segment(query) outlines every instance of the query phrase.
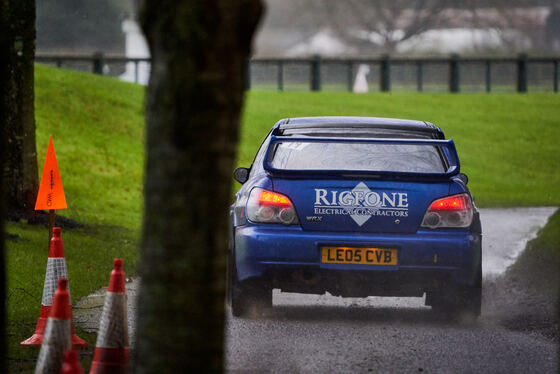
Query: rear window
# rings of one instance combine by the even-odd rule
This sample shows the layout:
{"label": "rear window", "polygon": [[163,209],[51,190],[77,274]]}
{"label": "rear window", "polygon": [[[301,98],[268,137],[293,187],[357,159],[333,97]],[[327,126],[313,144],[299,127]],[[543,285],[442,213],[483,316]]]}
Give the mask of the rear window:
{"label": "rear window", "polygon": [[436,146],[430,145],[397,144],[361,143],[325,143],[303,142],[276,143],[271,162],[271,166],[276,169],[293,170],[332,170],[365,171],[410,172],[419,173],[443,173],[447,170]]}

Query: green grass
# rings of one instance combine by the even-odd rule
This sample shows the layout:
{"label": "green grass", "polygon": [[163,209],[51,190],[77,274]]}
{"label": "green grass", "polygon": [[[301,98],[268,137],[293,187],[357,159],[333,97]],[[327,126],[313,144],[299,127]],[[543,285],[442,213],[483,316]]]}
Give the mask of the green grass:
{"label": "green grass", "polygon": [[[528,288],[538,293],[548,295],[555,303],[556,311],[560,308],[560,234],[560,210],[553,214],[550,218],[546,225],[539,232],[537,237],[529,242],[525,250],[508,270],[509,275]],[[556,321],[558,321],[558,314],[555,315]]]}
{"label": "green grass", "polygon": [[37,145],[40,169],[42,169],[48,138],[52,135],[69,209],[66,213],[72,218],[82,221],[136,228],[141,212],[140,204],[143,157],[143,137],[144,131],[143,108],[143,89],[136,85],[121,82],[115,79],[76,72],[43,67],[38,65],[36,72],[36,99]]}
{"label": "green grass", "polygon": [[[38,162],[41,173],[49,137],[52,136],[69,209],[56,212],[85,224],[84,228],[62,231],[69,274],[72,302],[107,284],[113,257],[123,257],[127,275],[134,275],[136,270],[142,202],[143,138],[144,131],[143,108],[143,88],[109,78],[36,65],[36,109]],[[7,223],[7,231],[19,238],[7,241],[8,275],[8,334],[10,371],[33,369],[38,350],[20,348],[18,344],[33,333],[40,307],[47,257],[47,228],[30,226],[23,222]],[[79,332],[90,344],[90,353],[95,343],[95,335]]]}
{"label": "green grass", "polygon": [[[95,289],[106,286],[113,257],[124,257],[126,274],[134,276],[136,269],[142,208],[143,138],[144,134],[143,103],[144,88],[111,78],[37,65],[36,71],[36,106],[38,163],[42,170],[49,135],[52,135],[69,208],[59,213],[85,224],[84,228],[63,231],[72,298],[74,302]],[[334,115],[380,116],[428,120],[443,128],[447,136],[456,141],[463,168],[470,178],[470,185],[480,206],[519,206],[560,205],[559,140],[560,136],[560,95],[548,94],[407,94],[403,93],[358,95],[342,92],[276,92],[254,91],[248,94],[243,120],[238,164],[248,166],[265,136],[275,122],[281,118],[299,116]],[[7,223],[7,231],[19,237],[8,241],[8,331],[10,366],[12,370],[33,368],[37,351],[19,348],[18,343],[32,334],[39,312],[47,256],[46,229],[21,222]],[[95,336],[83,333],[92,346],[95,342]]]}
{"label": "green grass", "polygon": [[542,252],[556,258],[557,264],[560,263],[560,209],[555,214],[551,216],[546,226],[539,231],[537,238],[531,241],[530,246],[537,248]]}

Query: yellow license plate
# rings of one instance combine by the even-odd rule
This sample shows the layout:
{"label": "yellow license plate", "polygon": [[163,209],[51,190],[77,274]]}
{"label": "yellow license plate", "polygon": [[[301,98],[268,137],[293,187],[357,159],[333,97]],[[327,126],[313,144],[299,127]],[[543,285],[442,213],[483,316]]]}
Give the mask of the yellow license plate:
{"label": "yellow license plate", "polygon": [[363,264],[372,265],[397,265],[397,249],[373,248],[363,248],[341,247],[322,247],[322,262],[327,263]]}

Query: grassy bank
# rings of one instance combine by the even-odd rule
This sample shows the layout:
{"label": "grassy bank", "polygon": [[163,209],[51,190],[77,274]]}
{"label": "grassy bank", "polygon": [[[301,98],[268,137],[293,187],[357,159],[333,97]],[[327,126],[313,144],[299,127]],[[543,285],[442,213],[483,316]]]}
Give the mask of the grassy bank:
{"label": "grassy bank", "polygon": [[[522,280],[530,287],[556,296],[560,296],[559,292],[560,262],[560,209],[550,218],[546,226],[540,230],[537,237],[529,242],[525,251],[520,256],[517,262],[508,269],[509,273],[513,276]],[[544,275],[553,275],[548,278]]]}
{"label": "grassy bank", "polygon": [[[486,317],[490,319],[497,318],[499,323],[509,329],[516,331],[525,331],[534,334],[539,334],[558,343],[560,342],[559,318],[560,304],[560,211],[557,211],[549,220],[545,227],[540,230],[537,237],[528,243],[525,250],[508,269],[503,277],[493,280],[487,280],[483,286]],[[500,313],[506,309],[507,313]]]}
{"label": "grassy bank", "polygon": [[[126,271],[130,276],[136,272],[141,206],[143,151],[143,90],[140,86],[124,83],[113,79],[70,71],[36,66],[36,112],[38,164],[42,168],[50,135],[53,139],[68,205],[68,210],[56,212],[86,225],[79,229],[64,229],[62,233],[69,272],[71,297],[73,302],[102,286],[106,286],[114,257],[123,257]],[[8,279],[7,301],[9,357],[10,372],[32,369],[38,353],[37,349],[22,349],[17,344],[33,333],[40,308],[47,256],[47,228],[38,226],[30,226],[24,221],[7,223],[7,229],[12,238],[7,241]],[[80,336],[89,341],[91,348],[95,343],[95,336],[81,332]]]}
{"label": "grassy bank", "polygon": [[[85,224],[83,228],[63,231],[73,301],[107,284],[113,257],[124,257],[126,274],[134,276],[136,269],[142,208],[143,132],[143,87],[100,76],[59,69],[36,66],[36,100],[38,165],[42,168],[49,135],[53,138],[69,209],[59,213]],[[517,206],[560,205],[560,174],[555,170],[560,161],[557,140],[560,136],[560,95],[548,94],[484,94],[462,95],[436,94],[379,94],[357,95],[346,93],[286,93],[255,91],[248,94],[243,120],[238,165],[249,165],[264,136],[278,119],[297,116],[334,115],[381,116],[428,120],[443,128],[447,136],[456,141],[463,169],[470,177],[470,185],[480,206]],[[33,367],[37,351],[20,349],[18,343],[32,334],[39,313],[46,261],[46,229],[21,222],[10,222],[6,230],[16,238],[8,240],[8,337],[12,367]],[[93,336],[87,336],[91,345],[95,343]]]}

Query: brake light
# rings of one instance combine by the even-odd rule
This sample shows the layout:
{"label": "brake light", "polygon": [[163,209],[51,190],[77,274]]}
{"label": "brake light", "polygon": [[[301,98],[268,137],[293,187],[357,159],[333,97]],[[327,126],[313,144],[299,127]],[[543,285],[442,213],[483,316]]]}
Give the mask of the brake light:
{"label": "brake light", "polygon": [[282,194],[260,188],[254,188],[251,192],[247,204],[247,216],[252,222],[269,223],[281,223],[287,225],[299,224],[299,222],[293,205],[288,197]]}
{"label": "brake light", "polygon": [[447,197],[436,200],[431,204],[426,213],[422,222],[422,227],[434,228],[447,228],[468,227],[472,223],[473,213],[473,208],[470,197],[467,193]]}
{"label": "brake light", "polygon": [[262,190],[260,194],[259,200],[259,204],[264,205],[288,206],[291,206],[291,203],[289,199],[285,196],[274,192],[263,190]]}
{"label": "brake light", "polygon": [[454,196],[438,200],[432,203],[429,210],[436,211],[458,211],[466,209],[466,205],[464,196]]}

